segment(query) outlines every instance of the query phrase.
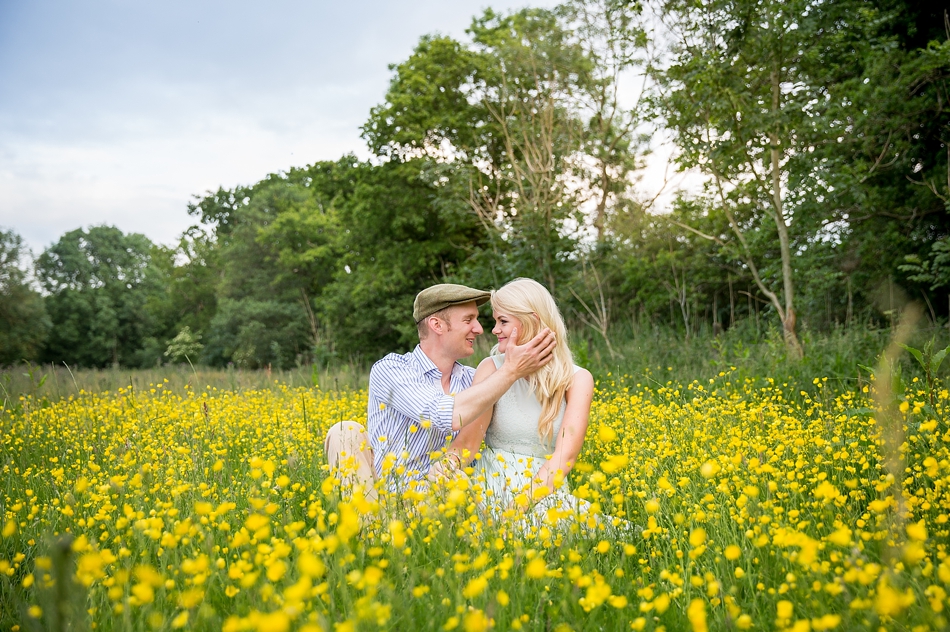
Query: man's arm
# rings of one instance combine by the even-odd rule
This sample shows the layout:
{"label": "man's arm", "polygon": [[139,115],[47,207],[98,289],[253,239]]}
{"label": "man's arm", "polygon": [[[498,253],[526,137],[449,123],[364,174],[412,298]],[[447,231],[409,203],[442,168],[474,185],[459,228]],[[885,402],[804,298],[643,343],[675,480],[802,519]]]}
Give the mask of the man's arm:
{"label": "man's arm", "polygon": [[400,360],[387,357],[375,364],[370,373],[369,385],[370,407],[379,406],[380,410],[368,410],[368,429],[371,435],[375,432],[373,419],[388,419],[392,413],[407,417],[411,422],[420,423],[428,419],[433,427],[448,433],[451,429],[454,397],[445,394],[438,385],[428,383],[413,370]]}
{"label": "man's arm", "polygon": [[476,420],[496,403],[499,398],[519,379],[532,374],[550,361],[556,342],[553,332],[546,328],[524,345],[513,344],[517,337],[517,329],[512,330],[505,356],[505,363],[482,382],[474,385],[456,395],[452,415],[452,430],[457,431]]}

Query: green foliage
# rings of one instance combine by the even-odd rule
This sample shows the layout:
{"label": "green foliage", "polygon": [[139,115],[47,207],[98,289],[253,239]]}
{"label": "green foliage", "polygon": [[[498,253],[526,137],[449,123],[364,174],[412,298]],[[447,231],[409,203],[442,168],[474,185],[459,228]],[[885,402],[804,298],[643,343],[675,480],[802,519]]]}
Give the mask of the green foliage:
{"label": "green foliage", "polygon": [[[144,238],[105,227],[70,232],[41,256],[37,273],[46,297],[32,291],[16,256],[3,255],[3,299],[0,309],[0,362],[34,359],[90,366],[157,364],[185,329],[204,343],[199,361],[219,366],[284,367],[361,362],[414,345],[417,333],[409,315],[414,293],[440,280],[496,288],[518,275],[536,278],[552,290],[577,337],[571,344],[599,366],[625,366],[648,331],[663,343],[650,349],[659,359],[679,352],[708,367],[707,345],[723,357],[752,352],[784,367],[791,333],[823,362],[825,353],[807,347],[852,335],[863,350],[908,298],[926,302],[934,324],[950,316],[950,191],[945,183],[950,132],[950,46],[939,13],[921,2],[668,1],[654,7],[660,15],[643,15],[641,4],[612,0],[570,0],[555,8],[479,13],[462,39],[428,34],[393,70],[390,87],[362,129],[373,159],[340,158],[266,175],[259,182],[211,190],[188,205],[197,222],[174,246],[151,246]],[[662,126],[673,133],[679,164],[703,174],[705,187],[697,195],[681,195],[669,213],[657,214],[638,188],[637,169]],[[832,369],[845,375],[863,355],[837,350]],[[3,253],[22,247],[7,235]]]}
{"label": "green foliage", "polygon": [[46,305],[53,325],[44,354],[46,361],[91,367],[119,364],[135,366],[154,363],[156,349],[145,349],[145,340],[151,332],[154,322],[146,308],[150,294],[159,290],[148,267],[154,251],[150,241],[141,234],[125,235],[115,227],[99,226],[88,230],[78,229],[67,233],[45,251],[37,261],[37,277],[47,294]]}
{"label": "green foliage", "polygon": [[197,358],[204,346],[200,341],[201,335],[192,332],[189,326],[185,326],[169,343],[163,355],[168,358],[170,362],[177,363],[185,361],[192,362],[191,358]]}
{"label": "green foliage", "polygon": [[376,167],[363,166],[351,198],[339,210],[340,223],[346,227],[333,280],[318,297],[319,312],[334,334],[334,353],[377,355],[396,348],[411,348],[417,341],[415,324],[411,320],[411,305],[416,292],[456,272],[460,261],[481,242],[475,218],[456,200],[442,195],[444,167],[425,160],[389,161]]}
{"label": "green foliage", "polygon": [[338,219],[339,207],[351,194],[357,177],[363,168],[352,156],[334,162],[317,163],[305,169],[293,169],[286,173],[271,174],[255,185],[210,193],[189,206],[190,213],[198,216],[216,238],[212,250],[212,258],[201,259],[209,265],[209,284],[201,287],[212,294],[217,306],[203,326],[208,343],[202,359],[214,363],[233,362],[241,366],[291,366],[299,360],[311,358],[325,325],[316,319],[313,300],[333,278],[336,270],[341,269]]}
{"label": "green foliage", "polygon": [[147,310],[155,318],[157,325],[156,335],[163,340],[170,338],[185,326],[199,334],[206,331],[217,307],[217,290],[220,277],[219,250],[214,234],[194,225],[185,231],[174,248],[156,247],[149,265],[149,270],[161,291],[149,294]]}
{"label": "green foliage", "polygon": [[476,282],[498,284],[515,276],[530,276],[542,280],[554,291],[571,270],[570,258],[577,248],[578,228],[583,226],[576,190],[567,185],[570,176],[583,177],[578,158],[589,134],[581,114],[582,95],[594,92],[593,61],[555,12],[543,9],[526,9],[504,16],[489,10],[474,20],[468,32],[473,40],[469,46],[446,38],[424,38],[408,60],[398,65],[384,104],[373,109],[363,134],[374,151],[397,161],[421,156],[447,163],[442,175],[450,182],[445,194],[458,197],[457,204],[467,205],[480,222],[488,248],[473,248],[464,275]]}
{"label": "green foliage", "polygon": [[310,351],[307,345],[307,326],[305,308],[301,303],[286,303],[274,300],[260,300],[251,298],[233,299],[221,299],[218,310],[210,324],[210,330],[202,358],[206,362],[219,365],[230,362],[239,367],[248,368],[258,368],[270,366],[284,368],[295,366],[299,360],[308,356]]}
{"label": "green foliage", "polygon": [[12,364],[24,360],[33,360],[38,357],[49,331],[50,321],[40,295],[30,287],[27,273],[23,268],[24,260],[28,254],[20,236],[11,231],[0,230],[0,365]]}

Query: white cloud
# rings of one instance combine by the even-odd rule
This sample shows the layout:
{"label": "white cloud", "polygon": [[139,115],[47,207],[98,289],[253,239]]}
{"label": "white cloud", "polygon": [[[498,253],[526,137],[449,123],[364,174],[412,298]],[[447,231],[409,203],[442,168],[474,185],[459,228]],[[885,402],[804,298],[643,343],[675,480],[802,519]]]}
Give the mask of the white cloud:
{"label": "white cloud", "polygon": [[[358,132],[371,107],[382,100],[391,75],[387,65],[405,60],[422,34],[438,32],[460,37],[481,7],[461,0],[423,0],[413,3],[276,0],[269,3],[241,1],[134,3],[117,0],[96,0],[73,4],[41,0],[25,3],[0,3],[0,226],[16,229],[36,252],[70,229],[105,223],[169,244],[195,219],[186,214],[187,201],[206,190],[256,182],[268,173],[352,153],[368,156]],[[520,6],[524,3],[508,0],[491,3],[496,10]],[[553,0],[533,0],[528,4],[554,6]]]}

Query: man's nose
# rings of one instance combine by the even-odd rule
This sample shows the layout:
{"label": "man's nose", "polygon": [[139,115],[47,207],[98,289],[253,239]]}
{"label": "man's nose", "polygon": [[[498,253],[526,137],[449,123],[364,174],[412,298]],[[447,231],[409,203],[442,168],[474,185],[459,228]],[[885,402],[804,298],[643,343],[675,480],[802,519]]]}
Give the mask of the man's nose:
{"label": "man's nose", "polygon": [[476,335],[481,335],[484,331],[479,321],[475,319],[474,324],[473,333]]}

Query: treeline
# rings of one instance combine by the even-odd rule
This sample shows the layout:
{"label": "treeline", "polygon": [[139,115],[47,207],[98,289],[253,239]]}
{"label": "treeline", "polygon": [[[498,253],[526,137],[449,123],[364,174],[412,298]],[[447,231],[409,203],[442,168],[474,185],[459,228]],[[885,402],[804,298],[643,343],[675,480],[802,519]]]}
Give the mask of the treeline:
{"label": "treeline", "polygon": [[[600,338],[609,350],[613,337],[652,326],[673,327],[688,337],[701,330],[719,331],[753,315],[782,329],[789,355],[805,354],[798,332],[852,324],[885,324],[907,298],[923,301],[935,322],[950,312],[950,110],[950,43],[945,13],[925,2],[675,0],[649,5],[611,0],[574,0],[552,10],[528,9],[505,15],[488,11],[473,20],[466,42],[436,35],[423,37],[410,57],[396,66],[385,100],[371,111],[362,133],[375,158],[364,162],[351,156],[269,175],[257,183],[199,195],[187,209],[198,221],[171,247],[103,225],[69,232],[34,259],[12,231],[0,234],[0,364],[29,360],[93,367],[183,362],[258,367],[370,357],[412,345],[416,330],[408,315],[416,291],[441,280],[494,288],[517,276],[530,276],[551,287],[577,331]],[[672,137],[678,166],[703,176],[702,191],[678,194],[671,213],[656,213],[639,180],[646,155],[660,137]]]}

